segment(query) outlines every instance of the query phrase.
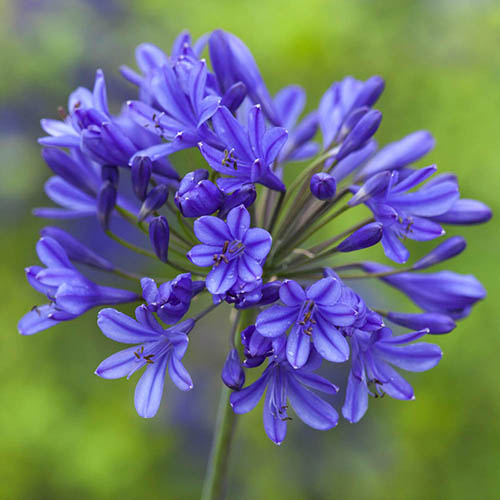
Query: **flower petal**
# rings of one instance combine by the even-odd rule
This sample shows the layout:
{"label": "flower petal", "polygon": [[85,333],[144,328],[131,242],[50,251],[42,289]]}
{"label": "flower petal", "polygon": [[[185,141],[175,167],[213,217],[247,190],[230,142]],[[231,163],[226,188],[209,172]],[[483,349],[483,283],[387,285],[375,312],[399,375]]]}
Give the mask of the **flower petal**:
{"label": "flower petal", "polygon": [[261,312],[257,317],[255,325],[258,332],[265,337],[277,337],[283,334],[296,320],[299,312],[299,308],[278,305],[274,305],[269,308]]}
{"label": "flower petal", "polygon": [[242,414],[249,412],[257,405],[265,390],[268,379],[267,374],[265,371],[262,376],[253,383],[237,392],[233,392],[230,397],[230,403],[235,413]]}
{"label": "flower petal", "polygon": [[237,260],[233,260],[228,263],[221,262],[208,273],[206,280],[206,286],[208,291],[213,294],[221,294],[226,292],[237,282]]}
{"label": "flower petal", "polygon": [[292,329],[287,340],[286,351],[287,359],[293,368],[298,369],[304,366],[308,360],[311,349],[311,344],[309,336],[303,333],[300,325],[295,325]]}
{"label": "flower petal", "polygon": [[193,389],[193,383],[191,378],[188,372],[180,360],[174,355],[172,355],[169,362],[168,367],[169,375],[174,384],[182,391],[187,391]]}
{"label": "flower petal", "polygon": [[314,328],[312,336],[315,348],[324,359],[334,362],[345,362],[349,357],[349,346],[343,335],[334,327],[318,314],[316,318],[317,323]]}
{"label": "flower petal", "polygon": [[191,249],[187,254],[187,258],[194,264],[201,267],[211,267],[214,263],[214,255],[220,254],[221,248],[220,246],[214,246],[201,244],[193,247]]}
{"label": "flower petal", "polygon": [[272,242],[271,235],[263,229],[259,228],[251,228],[246,233],[242,241],[245,246],[245,252],[257,260],[261,261],[266,258],[271,248]]}
{"label": "flower petal", "polygon": [[250,215],[248,211],[244,205],[239,205],[230,211],[227,216],[227,226],[232,235],[234,240],[243,240],[244,237],[250,226]]}
{"label": "flower petal", "polygon": [[123,313],[111,308],[107,308],[99,311],[97,323],[104,335],[111,339],[121,343],[132,344],[136,344],[158,340],[159,332],[142,324]]}
{"label": "flower petal", "polygon": [[288,378],[288,386],[287,394],[291,404],[295,412],[302,421],[311,427],[318,430],[327,430],[336,426],[338,422],[338,415],[335,409],[315,394],[299,384],[291,374]]}
{"label": "flower petal", "polygon": [[307,298],[322,305],[333,305],[339,300],[342,290],[340,282],[334,278],[328,277],[318,281],[309,287],[306,291]]}
{"label": "flower petal", "polygon": [[285,280],[281,286],[279,292],[280,298],[283,303],[290,307],[299,306],[306,300],[306,295],[304,291],[300,285],[296,281],[292,280]]}
{"label": "flower petal", "polygon": [[204,244],[223,247],[224,241],[232,241],[232,236],[225,222],[216,217],[210,216],[202,216],[194,222],[194,231],[197,238]]}
{"label": "flower petal", "polygon": [[138,346],[133,346],[126,349],[118,351],[104,360],[96,369],[95,374],[106,379],[115,379],[129,376],[133,372],[142,367],[145,363],[142,359],[138,359],[135,354],[139,348]]}
{"label": "flower petal", "polygon": [[136,387],[134,400],[137,413],[144,418],[150,418],[155,416],[159,408],[161,401],[164,385],[165,376],[167,365],[167,356],[163,356],[159,361],[149,365],[139,380]]}

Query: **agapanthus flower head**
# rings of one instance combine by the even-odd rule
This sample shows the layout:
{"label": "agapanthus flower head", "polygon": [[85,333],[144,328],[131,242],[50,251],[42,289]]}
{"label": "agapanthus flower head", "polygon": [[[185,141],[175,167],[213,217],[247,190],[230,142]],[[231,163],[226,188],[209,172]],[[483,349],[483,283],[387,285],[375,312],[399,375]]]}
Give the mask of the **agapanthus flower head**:
{"label": "agapanthus flower head", "polygon": [[[109,307],[98,312],[98,326],[107,337],[130,346],[102,361],[95,373],[104,378],[129,377],[144,368],[135,391],[136,412],[149,419],[160,407],[167,370],[176,387],[187,392],[194,384],[182,361],[191,331],[199,320],[223,303],[234,309],[235,321],[228,333],[219,372],[236,414],[247,413],[264,397],[264,428],[272,442],[282,443],[293,411],[309,426],[323,431],[337,426],[338,411],[312,391],[334,396],[339,388],[316,372],[322,361],[346,365],[346,394],[341,413],[349,422],[358,422],[367,410],[369,397],[389,396],[406,401],[414,398],[413,389],[397,370],[416,372],[432,369],[442,358],[440,348],[421,339],[451,332],[487,292],[474,276],[444,270],[428,271],[465,251],[466,239],[457,235],[441,240],[447,224],[477,224],[491,219],[491,210],[480,201],[460,197],[457,177],[450,173],[438,174],[436,165],[416,169],[414,164],[433,149],[435,141],[430,132],[419,130],[380,148],[375,137],[383,116],[374,106],[385,87],[378,75],[362,81],[349,76],[331,84],[316,108],[305,114],[306,92],[297,85],[287,85],[272,97],[250,49],[235,35],[218,29],[193,42],[188,31],[181,32],[168,52],[146,42],[135,49],[138,72],[123,66],[122,75],[137,87],[138,95],[125,102],[118,115],[110,112],[104,74],[98,69],[92,90],[80,87],[71,94],[61,120],[43,119],[42,127],[48,135],[40,139],[43,159],[54,174],[45,184],[46,194],[58,207],[37,208],[34,213],[47,219],[87,219],[95,247],[106,249],[106,257],[88,247],[78,226],[74,235],[52,225],[44,228],[36,249],[43,265],[26,268],[27,281],[49,301],[34,308],[19,321],[19,331],[27,336],[77,317],[94,307],[142,300],[133,318]],[[401,265],[410,259],[405,240],[438,240],[428,252],[398,268],[360,259],[357,252],[380,244],[387,257]],[[368,284],[378,279],[401,292],[420,309],[397,310],[379,291],[375,308]],[[103,286],[88,278],[75,264],[91,266],[94,273],[107,273],[127,282],[123,289]],[[206,168],[175,170],[178,151],[191,148]],[[292,161],[311,159],[294,172],[286,169]],[[130,258],[132,252],[148,260],[147,275],[145,262]],[[223,328],[211,328],[207,334],[220,335]],[[210,59],[201,59],[206,44]],[[322,145],[314,140],[319,128]],[[246,377],[256,381],[244,386]],[[128,250],[119,253],[118,243]]]}

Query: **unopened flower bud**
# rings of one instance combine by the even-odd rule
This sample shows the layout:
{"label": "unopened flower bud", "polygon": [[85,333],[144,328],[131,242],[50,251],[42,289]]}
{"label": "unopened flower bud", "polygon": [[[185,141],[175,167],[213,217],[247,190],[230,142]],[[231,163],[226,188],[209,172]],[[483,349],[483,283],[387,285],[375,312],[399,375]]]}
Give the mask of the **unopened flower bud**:
{"label": "unopened flower bud", "polygon": [[168,196],[168,188],[165,184],[161,184],[152,189],[148,194],[141,207],[138,217],[139,222],[143,220],[152,212],[157,210],[162,207],[167,200]]}
{"label": "unopened flower bud", "polygon": [[334,178],[330,175],[324,172],[320,172],[315,174],[311,177],[310,186],[311,193],[320,200],[328,200],[333,198],[335,194],[336,190],[336,182]]}
{"label": "unopened flower bud", "polygon": [[240,205],[243,205],[247,208],[253,204],[256,198],[256,189],[254,184],[246,184],[242,186],[242,187],[226,197],[220,210],[218,216],[223,219],[226,217],[230,210]]}
{"label": "unopened flower bud", "polygon": [[219,209],[223,202],[223,194],[215,184],[208,180],[208,170],[201,169],[196,171],[187,173],[181,181],[175,196],[175,203],[184,217],[197,217],[205,215],[209,215]]}
{"label": "unopened flower bud", "polygon": [[244,385],[245,379],[245,374],[241,364],[237,350],[233,348],[228,354],[222,372],[221,376],[223,381],[226,386],[234,390],[239,390]]}
{"label": "unopened flower bud", "polygon": [[383,224],[376,222],[365,225],[356,231],[338,245],[337,250],[341,252],[350,252],[370,247],[376,244],[381,240],[383,232]]}
{"label": "unopened flower bud", "polygon": [[138,156],[133,159],[131,167],[131,174],[132,186],[135,194],[139,200],[144,201],[146,197],[149,184],[153,168],[150,158]]}
{"label": "unopened flower bud", "polygon": [[388,319],[397,324],[414,330],[421,330],[425,328],[429,329],[429,334],[442,334],[451,332],[456,326],[456,324],[452,318],[444,314],[438,313],[421,313],[415,314],[394,312],[390,312],[386,315]]}
{"label": "unopened flower bud", "polygon": [[109,219],[112,212],[115,206],[116,202],[117,194],[117,190],[115,185],[109,181],[105,181],[102,185],[98,194],[97,201],[97,213],[99,221],[102,227],[106,230],[109,228]]}
{"label": "unopened flower bud", "polygon": [[153,218],[149,225],[149,234],[152,247],[158,259],[163,262],[167,262],[168,258],[169,236],[169,225],[167,219],[163,216]]}
{"label": "unopened flower bud", "polygon": [[415,263],[412,267],[415,270],[421,270],[432,266],[441,262],[449,259],[461,253],[466,247],[466,242],[464,238],[459,236],[454,236],[444,241],[430,252],[424,257]]}

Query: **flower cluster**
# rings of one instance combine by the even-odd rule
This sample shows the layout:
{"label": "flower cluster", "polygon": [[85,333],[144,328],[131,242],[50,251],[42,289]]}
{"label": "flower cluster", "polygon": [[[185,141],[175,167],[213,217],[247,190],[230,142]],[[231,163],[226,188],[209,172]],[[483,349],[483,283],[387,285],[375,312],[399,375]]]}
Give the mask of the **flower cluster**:
{"label": "flower cluster", "polygon": [[[29,284],[48,298],[48,304],[34,307],[19,321],[19,332],[27,336],[77,317],[96,307],[138,301],[134,319],[113,308],[99,310],[97,324],[103,334],[116,342],[132,345],[106,358],[94,373],[105,379],[128,377],[144,368],[135,391],[135,407],[141,417],[153,417],[160,407],[166,373],[181,391],[193,389],[193,382],[182,361],[193,328],[200,319],[225,302],[235,308],[237,319],[228,340],[226,361],[221,368],[222,381],[233,390],[229,401],[235,413],[249,413],[264,396],[263,415],[265,432],[278,445],[285,437],[291,410],[306,424],[321,431],[337,426],[338,412],[316,393],[335,396],[340,388],[316,372],[323,361],[349,365],[341,413],[348,422],[358,422],[367,411],[369,397],[386,395],[403,400],[415,399],[412,387],[398,370],[417,372],[435,367],[443,355],[438,345],[420,341],[424,336],[449,333],[486,293],[475,277],[449,271],[421,272],[463,252],[466,241],[459,236],[443,239],[446,226],[487,222],[491,216],[489,208],[479,201],[461,198],[457,178],[450,173],[438,174],[434,165],[418,169],[413,165],[435,146],[431,134],[420,130],[379,149],[374,139],[383,115],[373,107],[384,89],[384,81],[376,76],[363,81],[348,77],[329,86],[314,110],[304,116],[305,91],[294,84],[271,96],[249,49],[234,35],[217,29],[194,43],[186,31],[176,39],[169,56],[152,44],[142,44],[136,49],[137,71],[123,66],[122,75],[138,89],[138,97],[125,103],[118,115],[110,112],[104,75],[98,69],[93,89],[77,88],[70,96],[60,120],[43,119],[42,156],[53,173],[44,190],[57,207],[37,208],[35,214],[46,219],[94,219],[103,239],[110,238],[138,254],[155,260],[160,276],[170,272],[170,280],[143,274],[132,261],[124,269],[57,226],[44,227],[36,249],[43,266],[31,266],[25,270]],[[404,293],[421,312],[402,312],[376,308],[355,289],[358,282],[368,284],[374,278]],[[346,260],[346,254],[380,244],[386,257],[400,267],[356,259]],[[407,240],[424,241],[442,239],[431,252],[410,265]],[[190,148],[203,167],[187,173],[174,165],[176,153]],[[108,287],[95,283],[104,272],[129,279],[133,290]],[[359,223],[346,228],[342,214],[359,211]],[[210,303],[196,315],[188,315],[193,301],[201,302],[210,296]],[[94,268],[92,280],[86,276],[85,266]],[[146,234],[142,246],[134,232]],[[245,385],[249,369],[253,382]]]}

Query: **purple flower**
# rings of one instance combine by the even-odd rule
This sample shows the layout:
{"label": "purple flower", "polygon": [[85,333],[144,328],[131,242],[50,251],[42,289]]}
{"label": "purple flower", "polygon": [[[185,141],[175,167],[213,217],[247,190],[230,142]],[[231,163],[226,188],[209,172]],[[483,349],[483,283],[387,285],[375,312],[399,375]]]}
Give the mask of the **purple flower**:
{"label": "purple flower", "polygon": [[85,277],[74,267],[61,245],[54,239],[50,237],[42,237],[37,244],[37,252],[40,259],[47,267],[33,266],[26,268],[26,275],[29,283],[36,290],[46,295],[50,302],[49,304],[41,307],[36,306],[20,319],[18,326],[19,332],[24,335],[31,335],[55,325],[62,321],[74,319],[94,307],[102,305],[123,303],[137,300],[138,296],[131,291],[101,286],[96,284]]}
{"label": "purple flower", "polygon": [[318,108],[319,124],[323,137],[323,146],[325,150],[339,142],[339,138],[346,135],[346,131],[342,128],[352,114],[357,112],[358,109],[364,107],[371,107],[376,101],[384,89],[384,81],[379,77],[375,76],[364,82],[357,80],[352,77],[346,77],[340,82],[336,82],[326,91],[321,100]]}
{"label": "purple flower", "polygon": [[258,332],[264,336],[272,338],[285,334],[288,329],[292,327],[287,340],[286,353],[289,363],[295,368],[301,368],[308,360],[310,353],[312,340],[317,351],[323,358],[333,362],[342,362],[347,360],[349,356],[349,347],[347,342],[338,327],[351,325],[356,320],[356,312],[349,306],[339,302],[341,295],[341,283],[334,278],[329,277],[318,281],[304,291],[298,283],[292,280],[285,280],[280,289],[280,298],[284,305],[274,305],[259,314],[255,324]]}
{"label": "purple flower", "polygon": [[262,277],[262,266],[271,247],[272,239],[268,232],[260,228],[250,228],[250,215],[244,206],[240,205],[230,211],[225,222],[214,216],[204,216],[196,220],[194,224],[194,230],[196,237],[203,243],[193,247],[187,254],[188,259],[196,265],[203,267],[213,266],[206,279],[206,287],[211,294],[222,294],[226,292],[237,283],[253,283]]}
{"label": "purple flower", "polygon": [[351,338],[352,365],[348,380],[345,402],[342,411],[344,418],[353,423],[358,422],[366,412],[368,405],[368,394],[376,397],[385,393],[394,398],[404,400],[414,400],[414,393],[410,384],[394,369],[393,365],[408,371],[417,372],[429,370],[438,364],[442,356],[441,349],[436,345],[422,342],[417,344],[408,344],[426,334],[429,330],[423,330],[402,335],[394,336],[389,328],[382,328],[374,333],[357,330]]}
{"label": "purple flower", "polygon": [[306,98],[305,92],[299,85],[290,85],[279,91],[274,98],[274,104],[280,125],[287,129],[289,135],[288,140],[283,148],[280,152],[278,158],[279,162],[302,160],[309,158],[317,153],[319,148],[317,144],[311,141],[315,134],[318,128],[318,114],[316,110],[307,115],[299,122],[299,117],[304,109]]}
{"label": "purple flower", "polygon": [[[383,224],[382,246],[386,255],[395,262],[402,263],[406,262],[409,256],[409,252],[401,240],[407,238],[419,241],[431,240],[444,234],[444,229],[437,223],[432,221],[428,218],[446,213],[459,197],[458,186],[454,181],[446,181],[424,186],[417,191],[407,192],[431,176],[436,170],[435,165],[414,171],[398,182],[399,175],[397,171],[392,172],[389,183],[382,191],[374,195],[365,202],[372,211],[377,221]],[[355,198],[366,188],[362,187],[356,193]],[[383,176],[384,172],[376,175]],[[370,178],[367,183],[371,182]]]}
{"label": "purple flower", "polygon": [[208,179],[209,174],[207,170],[201,169],[186,174],[180,182],[178,190],[175,195],[175,203],[184,217],[197,217],[211,214],[220,208],[224,201],[224,197],[220,190]]}
{"label": "purple flower", "polygon": [[257,404],[263,395],[267,386],[263,412],[264,427],[267,435],[275,443],[279,445],[285,439],[288,420],[292,420],[288,413],[288,400],[297,415],[304,423],[317,430],[327,430],[337,426],[338,416],[334,408],[312,392],[309,388],[333,395],[337,393],[338,389],[334,384],[313,372],[318,366],[318,356],[311,355],[310,360],[300,369],[293,369],[282,353],[273,358],[259,379],[252,384],[231,395],[230,402],[235,413],[242,414],[251,411]]}
{"label": "purple flower", "polygon": [[99,312],[97,323],[102,332],[109,338],[118,342],[135,345],[111,355],[100,364],[95,372],[99,376],[107,379],[128,378],[139,369],[147,367],[137,384],[135,392],[135,407],[139,415],[144,418],[150,418],[156,415],[159,408],[163,392],[165,375],[167,368],[171,379],[180,390],[185,391],[192,389],[193,385],[189,374],[181,361],[186,351],[188,343],[187,335],[194,325],[194,320],[188,320],[164,330],[143,304],[135,310],[136,320],[114,309],[105,309]]}
{"label": "purple flower", "polygon": [[203,281],[192,281],[190,273],[179,274],[175,279],[163,283],[158,287],[153,279],[145,277],[141,279],[141,284],[143,292],[143,297],[146,302],[149,311],[156,312],[161,320],[167,324],[173,324],[179,321],[189,309],[192,297],[201,291],[204,287]]}
{"label": "purple flower", "polygon": [[206,123],[216,111],[219,106],[221,99],[210,87],[208,83],[208,73],[205,60],[200,61],[185,57],[181,57],[171,64],[165,64],[155,72],[151,79],[150,89],[155,101],[155,108],[140,101],[132,101],[127,104],[132,117],[137,124],[156,134],[158,138],[166,139],[170,142],[158,144],[143,150],[137,154],[148,157],[153,161],[161,158],[176,151],[195,146],[199,141],[206,141],[215,145],[221,144]]}
{"label": "purple flower", "polygon": [[204,143],[198,145],[202,154],[210,166],[216,171],[229,177],[218,179],[217,184],[224,193],[235,191],[248,183],[259,183],[276,190],[284,191],[285,187],[281,180],[272,170],[272,165],[278,154],[286,142],[288,135],[285,129],[278,127],[273,127],[266,130],[265,122],[260,106],[256,105],[249,110],[247,130],[234,117],[226,107],[220,107],[213,117],[212,122],[216,133],[226,148],[222,151]]}
{"label": "purple flower", "polygon": [[[405,294],[414,302],[425,311],[445,314],[455,319],[460,319],[466,317],[475,303],[486,297],[486,291],[479,281],[472,275],[463,275],[449,271],[442,271],[434,273],[423,273],[405,272],[382,277],[383,281],[398,289]],[[372,262],[364,262],[363,267],[367,272],[376,273],[391,271],[393,268]]]}

